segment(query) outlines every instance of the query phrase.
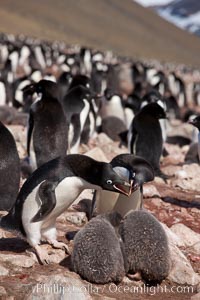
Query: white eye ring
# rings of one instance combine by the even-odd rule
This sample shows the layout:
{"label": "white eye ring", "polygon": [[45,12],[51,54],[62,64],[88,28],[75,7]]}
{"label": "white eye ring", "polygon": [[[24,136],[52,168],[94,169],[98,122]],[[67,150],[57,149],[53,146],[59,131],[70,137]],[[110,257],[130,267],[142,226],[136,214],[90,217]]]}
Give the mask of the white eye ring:
{"label": "white eye ring", "polygon": [[133,174],[132,172],[132,177],[134,178],[136,174],[135,171]]}
{"label": "white eye ring", "polygon": [[107,182],[106,183],[110,185],[111,183],[112,185],[112,180],[107,180]]}

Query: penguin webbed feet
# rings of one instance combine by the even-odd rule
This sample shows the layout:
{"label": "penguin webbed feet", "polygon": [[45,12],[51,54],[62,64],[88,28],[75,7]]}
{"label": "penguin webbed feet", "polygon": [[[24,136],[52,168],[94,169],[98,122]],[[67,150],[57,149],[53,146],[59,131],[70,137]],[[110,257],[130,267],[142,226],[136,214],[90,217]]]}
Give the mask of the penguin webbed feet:
{"label": "penguin webbed feet", "polygon": [[155,172],[155,176],[159,177],[163,179],[166,184],[168,182],[166,181],[174,176],[172,176],[168,175],[163,173],[160,169],[156,169],[154,170]]}
{"label": "penguin webbed feet", "polygon": [[39,262],[40,264],[45,265],[49,264],[50,262],[49,256],[47,251],[43,249],[40,245],[35,245],[37,246],[34,246],[35,251]]}
{"label": "penguin webbed feet", "polygon": [[52,241],[48,241],[48,242],[52,247],[56,249],[60,249],[64,250],[67,254],[71,254],[71,253],[68,246],[64,243],[62,242],[56,241],[58,240],[54,240]]}

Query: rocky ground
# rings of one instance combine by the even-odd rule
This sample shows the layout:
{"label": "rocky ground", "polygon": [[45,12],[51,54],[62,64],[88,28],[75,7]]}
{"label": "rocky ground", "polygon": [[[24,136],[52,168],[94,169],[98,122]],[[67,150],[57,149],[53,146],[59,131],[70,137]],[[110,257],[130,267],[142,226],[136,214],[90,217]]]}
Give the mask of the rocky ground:
{"label": "rocky ground", "polygon": [[[169,155],[162,160],[161,168],[163,172],[172,176],[167,183],[158,178],[144,187],[144,207],[150,211],[162,222],[168,236],[170,245],[172,265],[170,275],[159,287],[145,287],[142,282],[134,282],[125,277],[122,283],[117,286],[113,284],[99,285],[91,284],[83,280],[76,274],[70,270],[70,257],[62,250],[53,249],[44,243],[43,247],[47,249],[52,263],[47,266],[39,265],[36,257],[26,242],[21,237],[5,231],[0,232],[0,287],[0,299],[70,299],[80,300],[89,299],[142,299],[171,299],[196,300],[200,299],[200,189],[199,181],[200,175],[200,166],[196,164],[188,165],[183,165],[184,157],[188,146],[181,148],[177,146],[166,144]],[[80,151],[100,160],[109,160],[116,155],[128,151],[125,147],[119,148],[118,142],[114,142],[105,135],[101,133],[86,146],[82,146]],[[70,209],[58,218],[57,224],[59,239],[69,244],[69,249],[73,248],[73,242],[66,239],[66,233],[80,229],[87,221],[85,214]],[[9,126],[16,139],[20,157],[25,157],[25,144],[26,130],[19,126]],[[92,191],[85,191],[77,200],[86,197],[92,198]]]}

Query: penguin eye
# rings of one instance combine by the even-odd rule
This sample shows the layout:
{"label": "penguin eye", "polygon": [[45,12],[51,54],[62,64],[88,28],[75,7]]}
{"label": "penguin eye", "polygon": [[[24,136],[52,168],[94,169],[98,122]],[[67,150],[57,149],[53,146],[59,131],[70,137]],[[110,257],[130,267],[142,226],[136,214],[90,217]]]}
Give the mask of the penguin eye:
{"label": "penguin eye", "polygon": [[110,185],[112,184],[112,179],[111,181],[110,179],[105,182]]}

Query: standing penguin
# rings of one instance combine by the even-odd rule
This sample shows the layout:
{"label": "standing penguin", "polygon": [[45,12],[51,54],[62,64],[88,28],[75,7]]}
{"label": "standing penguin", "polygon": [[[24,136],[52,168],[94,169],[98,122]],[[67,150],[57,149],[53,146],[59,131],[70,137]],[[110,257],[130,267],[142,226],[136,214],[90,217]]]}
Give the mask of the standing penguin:
{"label": "standing penguin", "polygon": [[199,162],[200,160],[200,116],[197,116],[193,118],[194,119],[189,120],[189,124],[193,125],[194,126],[198,129],[198,152]]}
{"label": "standing penguin", "polygon": [[125,122],[124,108],[123,107],[122,103],[122,99],[119,94],[116,93],[113,89],[109,88],[107,88],[104,92],[105,97],[103,103],[102,101],[102,106],[100,112],[101,117],[104,118],[110,116],[115,116],[119,118],[124,122]]}
{"label": "standing penguin", "polygon": [[[68,144],[68,127],[66,119],[61,105],[58,100],[59,95],[58,92],[57,84],[53,82],[45,80],[42,80],[36,84],[30,86],[29,89],[36,93],[41,94],[41,99],[33,103],[30,109],[29,122],[28,134],[27,141],[27,152],[31,159],[31,163],[34,169],[40,166],[48,161],[57,157],[66,155]],[[31,143],[33,147],[33,152],[31,147]]]}
{"label": "standing penguin", "polygon": [[133,274],[135,274],[131,276],[136,279],[144,279],[148,283],[159,283],[167,277],[169,273],[170,267],[170,255],[167,237],[164,230],[162,226],[156,218],[148,212],[143,210],[142,210],[132,212],[125,217],[124,221],[120,225],[119,230],[124,246],[126,272]]}
{"label": "standing penguin", "polygon": [[9,130],[0,122],[0,179],[0,210],[4,210],[9,211],[12,207],[14,203],[19,190],[20,182],[20,161],[16,146],[15,140]]}
{"label": "standing penguin", "polygon": [[46,240],[56,248],[65,248],[68,252],[68,247],[63,243],[58,242],[56,238],[56,218],[67,209],[84,189],[106,189],[112,191],[123,193],[127,195],[129,194],[130,185],[118,176],[113,170],[110,164],[102,162],[98,162],[84,155],[75,154],[63,157],[59,157],[44,164],[39,168],[26,180],[19,193],[15,204],[8,214],[0,220],[0,227],[7,229],[20,231],[26,238],[28,242],[36,251],[39,258],[42,263],[48,263],[48,256],[39,245],[42,238]]}
{"label": "standing penguin", "polygon": [[113,159],[110,163],[112,166],[114,171],[123,179],[131,184],[131,192],[129,197],[106,191],[95,191],[93,199],[91,216],[92,214],[93,216],[95,209],[98,214],[106,213],[112,211],[116,211],[124,217],[128,212],[142,208],[143,194],[143,183],[154,180],[154,173],[153,169],[149,163],[144,159],[140,157],[135,156],[131,154],[121,154],[113,158]]}
{"label": "standing penguin", "polygon": [[114,212],[112,213],[98,216],[94,218],[81,229],[75,236],[74,242],[74,246],[71,258],[73,269],[78,274],[84,279],[92,283],[105,284],[109,282],[114,282],[119,283],[123,278],[125,274],[123,254],[122,253],[119,238],[116,233],[114,228],[120,225],[121,217],[118,213]]}
{"label": "standing penguin", "polygon": [[63,107],[67,121],[69,125],[69,131],[68,135],[69,147],[70,153],[78,153],[78,149],[80,144],[81,136],[86,120],[89,114],[90,108],[90,102],[92,98],[92,95],[89,89],[83,86],[79,85],[71,89],[68,93],[63,99]]}
{"label": "standing penguin", "polygon": [[159,124],[159,120],[167,117],[162,107],[155,103],[150,103],[143,107],[139,113],[135,116],[129,129],[128,137],[129,143],[129,150],[130,152],[142,157],[150,163],[154,169],[156,176],[160,176],[164,179],[168,179],[167,175],[163,174],[160,169],[159,163],[162,152],[163,146],[163,141],[160,123]]}

